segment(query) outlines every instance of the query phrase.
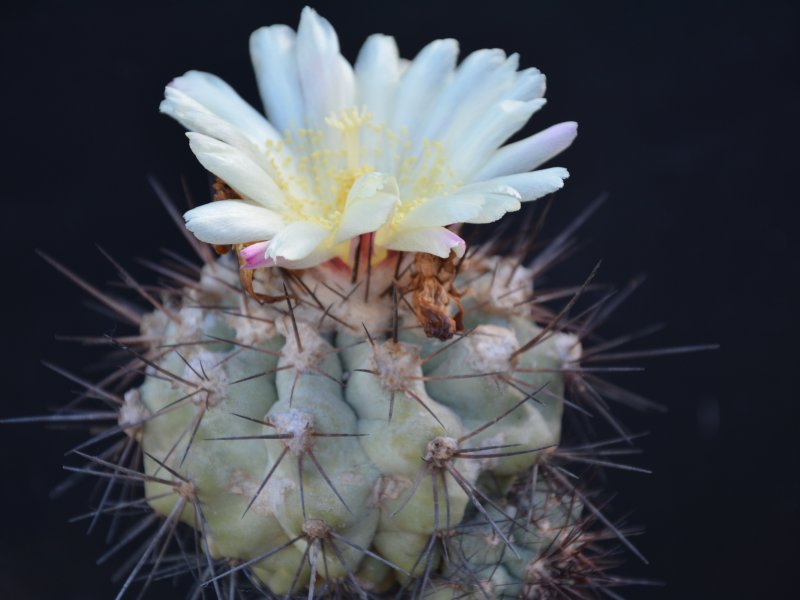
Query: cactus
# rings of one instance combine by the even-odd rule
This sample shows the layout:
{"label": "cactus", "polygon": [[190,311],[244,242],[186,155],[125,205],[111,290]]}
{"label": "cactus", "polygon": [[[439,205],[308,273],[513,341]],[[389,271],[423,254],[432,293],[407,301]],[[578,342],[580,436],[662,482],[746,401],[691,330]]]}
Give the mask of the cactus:
{"label": "cactus", "polygon": [[[86,383],[91,395],[116,408],[116,422],[75,450],[88,464],[75,470],[107,480],[94,518],[134,507],[152,511],[122,536],[112,552],[131,544],[150,526],[154,531],[132,558],[120,597],[138,582],[190,571],[196,579],[191,594],[261,591],[270,596],[301,597],[526,598],[586,597],[625,581],[606,572],[609,561],[601,543],[612,537],[638,556],[638,551],[561,464],[617,465],[604,455],[610,441],[561,447],[565,405],[582,414],[593,408],[622,432],[599,394],[631,403],[639,400],[582,367],[581,361],[617,344],[612,341],[583,349],[594,327],[609,310],[602,302],[576,317],[569,314],[598,269],[578,288],[534,294],[536,279],[570,249],[570,229],[528,261],[538,226],[524,230],[509,254],[502,236],[468,249],[457,223],[487,223],[561,187],[567,171],[557,167],[530,171],[566,148],[575,136],[575,124],[564,123],[511,145],[499,147],[543,103],[544,79],[536,69],[517,72],[517,58],[498,51],[477,51],[454,70],[454,41],[442,39],[425,48],[403,73],[391,37],[370,37],[353,69],[343,63],[329,23],[306,8],[297,33],[280,25],[255,32],[250,44],[270,124],[218,78],[192,71],[170,83],[161,110],[187,126],[193,151],[215,178],[214,201],[185,214],[202,267],[186,261],[156,268],[174,283],[155,292],[137,283],[117,264],[124,281],[153,307],[141,315],[85,284],[95,295],[139,325],[139,334],[111,342],[131,360],[98,385]],[[559,312],[545,308],[544,300],[569,298]],[[143,486],[142,496],[129,497],[131,482]],[[429,119],[413,121],[423,108]],[[474,98],[459,104],[467,90]]]}
{"label": "cactus", "polygon": [[[372,268],[369,290],[340,271],[324,266],[293,275],[268,270],[258,273],[257,286],[274,297],[289,292],[284,303],[260,305],[239,290],[236,265],[227,259],[205,265],[198,285],[186,290],[180,301],[149,314],[143,321],[142,338],[156,340],[146,352],[149,364],[143,385],[126,392],[120,423],[144,451],[145,494],[154,510],[172,522],[183,521],[203,534],[211,558],[237,561],[227,574],[246,568],[278,595],[313,588],[318,577],[324,582],[342,580],[356,589],[383,591],[395,583],[413,587],[421,577],[437,581],[443,557],[438,541],[467,546],[476,533],[461,523],[485,521],[496,551],[521,561],[519,540],[539,534],[525,525],[513,536],[507,523],[517,521],[504,499],[508,489],[560,441],[564,380],[561,368],[580,359],[580,341],[574,334],[542,330],[510,303],[497,299],[476,281],[465,299],[466,332],[448,341],[426,338],[413,311],[399,301],[396,291],[409,277],[394,278],[409,259]],[[465,259],[456,282],[466,288],[470,279],[496,277],[513,270],[512,260],[475,256]],[[513,280],[531,287],[530,275],[522,265]],[[448,568],[459,571],[459,561],[452,558]]]}

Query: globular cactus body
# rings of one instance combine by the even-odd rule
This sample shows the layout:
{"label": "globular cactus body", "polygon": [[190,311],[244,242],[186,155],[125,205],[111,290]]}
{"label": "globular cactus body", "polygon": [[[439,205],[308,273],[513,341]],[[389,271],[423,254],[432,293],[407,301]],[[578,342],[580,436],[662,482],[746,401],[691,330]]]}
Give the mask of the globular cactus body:
{"label": "globular cactus body", "polygon": [[[187,290],[183,300],[146,317],[142,337],[155,340],[147,354],[154,356],[142,386],[128,392],[122,418],[138,424],[127,430],[140,441],[145,454],[146,494],[155,512],[187,523],[203,536],[211,558],[246,566],[275,594],[306,590],[315,582],[345,581],[375,592],[424,577],[445,582],[458,572],[460,559],[480,574],[488,558],[460,550],[461,559],[443,556],[441,545],[468,547],[476,532],[460,528],[471,519],[498,551],[517,561],[536,559],[537,546],[518,541],[532,535],[524,525],[517,533],[508,527],[507,491],[560,440],[564,385],[563,367],[580,359],[580,345],[575,335],[543,331],[509,301],[498,300],[480,280],[491,277],[494,260],[511,269],[511,259],[473,257],[463,263],[457,282],[466,288],[467,332],[446,342],[426,337],[412,312],[393,294],[395,263],[372,268],[369,293],[359,292],[343,274],[325,266],[294,275],[288,303],[258,304],[238,291],[236,272],[225,258],[206,267],[199,285]],[[278,272],[264,272],[257,281],[269,295],[283,294],[283,280]],[[523,345],[539,336],[541,340],[526,350]],[[506,577],[504,567],[488,580]],[[522,277],[530,293],[533,280]]]}

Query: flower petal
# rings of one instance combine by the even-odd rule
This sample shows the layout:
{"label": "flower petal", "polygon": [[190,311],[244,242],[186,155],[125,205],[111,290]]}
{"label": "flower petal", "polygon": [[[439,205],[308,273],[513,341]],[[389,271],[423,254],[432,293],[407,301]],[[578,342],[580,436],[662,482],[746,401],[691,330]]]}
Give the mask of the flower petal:
{"label": "flower petal", "polygon": [[337,243],[354,238],[364,233],[376,231],[388,221],[399,202],[399,190],[397,182],[394,177],[378,172],[373,172],[360,177],[350,189],[342,218],[333,243]]}
{"label": "flower petal", "polygon": [[187,229],[193,232],[197,238],[204,242],[222,245],[244,243],[269,239],[285,225],[280,216],[267,209],[236,200],[223,200],[203,205],[187,211],[184,215]]}
{"label": "flower petal", "polygon": [[517,190],[521,197],[522,202],[532,201],[563,188],[564,180],[569,177],[568,171],[560,166],[526,173],[522,173],[499,177],[481,183],[480,185],[491,184],[507,185]]}
{"label": "flower petal", "polygon": [[387,249],[400,251],[415,252],[426,252],[446,259],[450,254],[451,249],[455,249],[457,255],[462,256],[466,245],[463,239],[453,232],[443,227],[427,227],[423,228],[404,230],[384,239],[379,235],[376,239],[376,244]]}
{"label": "flower petal", "polygon": [[478,215],[462,222],[477,224],[482,224],[497,221],[508,212],[515,212],[521,208],[521,194],[515,189],[507,185],[495,183],[477,183],[462,188],[461,193],[479,194],[485,199],[481,211]]}
{"label": "flower petal", "polygon": [[320,16],[311,8],[305,7],[302,12],[297,34],[296,44],[297,66],[304,99],[308,126],[323,128],[325,118],[332,113],[337,113],[353,105],[355,89],[355,83],[352,69],[340,53],[337,34],[329,22]]}
{"label": "flower petal", "polygon": [[320,225],[309,221],[296,221],[289,224],[273,236],[267,254],[272,258],[277,260],[296,261],[306,258],[320,246],[329,236],[329,231]]}
{"label": "flower petal", "polygon": [[282,191],[268,173],[257,164],[246,154],[230,145],[201,134],[191,132],[187,134],[190,140],[190,147],[204,167],[219,177],[240,194],[246,198],[251,199],[272,210],[281,210],[284,205],[285,197]]}
{"label": "flower petal", "polygon": [[393,105],[396,87],[400,76],[399,54],[396,42],[391,36],[376,34],[367,38],[360,51],[354,67],[357,86],[357,106],[366,106],[368,111],[372,114],[376,123],[386,123],[390,117]]}
{"label": "flower petal", "polygon": [[453,195],[438,197],[426,200],[416,207],[408,211],[396,225],[399,229],[414,229],[435,226],[443,226],[456,223],[467,222],[481,214],[485,200],[481,194],[458,193]]}
{"label": "flower petal", "polygon": [[529,101],[535,99],[542,98],[546,90],[546,77],[537,68],[528,68],[518,73],[516,80],[509,92],[504,95],[505,99],[524,101]]}
{"label": "flower petal", "polygon": [[503,147],[496,151],[490,160],[475,177],[473,181],[482,181],[496,177],[516,173],[523,173],[534,169],[555,156],[570,146],[577,134],[577,122],[564,122],[548,128],[527,138]]}
{"label": "flower petal", "polygon": [[336,253],[332,248],[319,248],[303,259],[294,261],[285,260],[284,258],[273,259],[266,253],[271,242],[270,241],[253,244],[244,248],[240,251],[240,255],[244,262],[240,268],[245,269],[252,269],[274,267],[282,267],[290,269],[303,269],[316,266],[334,257]]}
{"label": "flower petal", "polygon": [[296,32],[286,25],[274,25],[256,30],[250,37],[250,53],[256,75],[259,91],[267,114],[271,122],[279,132],[305,127],[304,113],[305,106],[297,67],[296,50]]}
{"label": "flower petal", "polygon": [[429,110],[430,115],[421,131],[420,138],[432,140],[441,139],[448,130],[455,124],[466,126],[472,121],[472,113],[480,109],[483,98],[497,94],[497,74],[506,62],[506,53],[497,49],[490,50],[484,49],[472,53],[460,64],[450,83],[441,93]]}
{"label": "flower petal", "polygon": [[453,170],[465,179],[483,165],[495,150],[512,135],[525,125],[533,113],[540,109],[545,103],[545,99],[537,99],[526,102],[515,100],[504,100],[491,107],[478,121],[474,123],[470,131],[461,139],[450,157],[450,163]]}
{"label": "flower petal", "polygon": [[197,71],[190,71],[175,79],[168,85],[176,88],[185,93],[209,111],[235,126],[251,139],[258,147],[264,147],[268,139],[274,142],[279,141],[280,137],[270,123],[257,111],[237,94],[228,84],[218,77],[209,73]]}
{"label": "flower petal", "polygon": [[458,53],[458,43],[452,38],[432,41],[420,51],[402,76],[397,89],[391,127],[393,131],[400,132],[407,128],[413,145],[421,137],[420,118],[432,104],[441,89],[453,72]]}
{"label": "flower petal", "polygon": [[253,269],[274,266],[274,261],[266,255],[270,241],[265,241],[252,244],[244,248],[239,252],[240,258],[244,261],[240,268],[244,269]]}
{"label": "flower petal", "polygon": [[289,269],[307,269],[321,264],[337,256],[337,253],[333,247],[329,248],[319,247],[304,258],[296,260],[287,260],[279,257],[275,259],[274,266],[283,267]]}
{"label": "flower petal", "polygon": [[241,130],[210,111],[186,93],[173,86],[166,86],[165,91],[165,99],[159,104],[159,110],[180,122],[186,129],[204,134],[227,143],[247,153],[256,163],[263,154],[258,148]]}

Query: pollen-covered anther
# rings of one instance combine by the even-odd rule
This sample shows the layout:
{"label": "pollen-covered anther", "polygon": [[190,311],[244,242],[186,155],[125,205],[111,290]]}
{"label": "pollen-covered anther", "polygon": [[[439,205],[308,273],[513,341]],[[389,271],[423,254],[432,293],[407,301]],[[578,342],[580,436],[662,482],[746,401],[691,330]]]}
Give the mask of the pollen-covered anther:
{"label": "pollen-covered anther", "polygon": [[433,464],[438,467],[442,467],[444,463],[450,460],[456,453],[459,449],[458,441],[452,437],[444,436],[437,436],[427,444],[426,452],[423,458],[425,461]]}
{"label": "pollen-covered anther", "polygon": [[314,443],[313,439],[314,435],[314,418],[311,413],[295,409],[291,409],[283,413],[279,413],[268,416],[267,422],[274,427],[278,434],[288,436],[282,440],[284,444],[294,455],[298,456],[312,448]]}
{"label": "pollen-covered anther", "polygon": [[404,390],[418,375],[420,359],[420,351],[418,346],[413,346],[389,340],[382,344],[374,346],[372,360],[377,375],[383,387],[392,392]]}

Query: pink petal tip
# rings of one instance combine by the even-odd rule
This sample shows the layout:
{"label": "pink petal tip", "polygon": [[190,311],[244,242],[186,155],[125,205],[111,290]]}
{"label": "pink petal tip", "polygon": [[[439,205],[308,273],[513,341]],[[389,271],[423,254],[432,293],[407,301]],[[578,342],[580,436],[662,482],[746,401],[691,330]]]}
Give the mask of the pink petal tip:
{"label": "pink petal tip", "polygon": [[254,269],[275,266],[274,260],[266,256],[266,252],[269,244],[268,240],[247,246],[240,251],[240,256],[244,262],[241,266],[242,269]]}

